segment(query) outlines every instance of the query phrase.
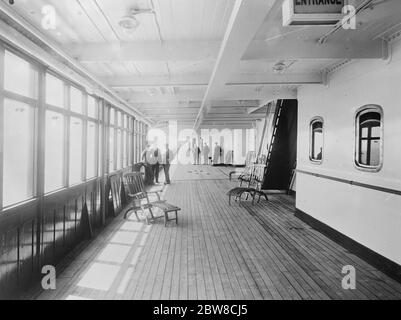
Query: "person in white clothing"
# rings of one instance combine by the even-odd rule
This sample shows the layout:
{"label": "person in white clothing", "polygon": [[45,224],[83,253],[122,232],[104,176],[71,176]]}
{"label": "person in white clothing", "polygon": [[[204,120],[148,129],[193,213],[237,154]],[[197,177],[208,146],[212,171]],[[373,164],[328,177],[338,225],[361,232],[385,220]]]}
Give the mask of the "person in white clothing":
{"label": "person in white clothing", "polygon": [[221,149],[217,142],[215,144],[213,156],[213,165],[217,165],[219,164],[219,160],[221,151]]}
{"label": "person in white clothing", "polygon": [[203,151],[202,152],[204,159],[204,164],[207,165],[209,164],[209,157],[210,151],[209,146],[205,143],[203,147]]}

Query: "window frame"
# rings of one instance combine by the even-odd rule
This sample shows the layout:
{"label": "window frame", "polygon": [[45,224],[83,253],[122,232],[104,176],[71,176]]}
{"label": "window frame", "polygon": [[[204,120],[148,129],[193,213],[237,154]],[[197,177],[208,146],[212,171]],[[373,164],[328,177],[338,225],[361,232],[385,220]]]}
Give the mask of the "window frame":
{"label": "window frame", "polygon": [[[325,138],[324,132],[324,128],[325,126],[323,117],[319,116],[315,116],[317,117],[312,118],[309,124],[309,158],[310,162],[316,165],[320,165],[323,164],[324,158],[324,140],[325,142],[324,136]],[[322,157],[320,160],[316,159],[313,158],[314,144],[314,136],[313,125],[319,121],[322,125]]]}
{"label": "window frame", "polygon": [[[108,138],[106,134],[110,129],[116,132],[117,128],[121,128],[122,136],[121,145],[124,141],[124,131],[126,136],[124,146],[120,149],[127,154],[121,154],[122,170],[134,164],[133,150],[139,146],[140,141],[136,142],[134,138],[133,123],[136,117],[124,108],[120,108],[108,100],[96,94],[92,93],[91,89],[78,83],[75,79],[59,72],[55,69],[46,65],[42,61],[27,54],[12,45],[0,41],[0,136],[4,135],[4,100],[8,99],[27,104],[34,110],[33,160],[32,183],[32,197],[11,205],[3,206],[3,193],[0,191],[0,215],[12,208],[21,206],[33,201],[37,201],[51,194],[61,192],[97,179],[109,171],[105,167],[106,153],[101,152],[102,148],[108,149]],[[46,111],[55,112],[63,116],[64,121],[63,140],[63,184],[56,189],[46,191],[45,186],[46,173],[45,164],[45,153],[46,115]],[[34,93],[32,97],[4,90],[5,81],[4,77],[5,69],[5,55],[6,51],[26,61],[35,72],[33,87]],[[79,118],[82,122],[82,137],[81,182],[72,185],[69,180],[70,156],[70,135],[71,117]],[[96,123],[96,149],[95,156],[96,160],[95,167],[96,176],[92,178],[87,177],[87,165],[88,125],[89,121]],[[62,105],[52,105],[46,98],[47,89],[46,84],[46,74],[61,81],[63,85],[63,92]],[[74,112],[71,105],[71,87],[80,91],[82,95],[82,113]],[[3,187],[4,177],[3,171],[4,159],[3,151],[4,151],[3,141],[0,141],[0,186]],[[89,97],[95,98],[96,112],[95,118],[88,115],[88,101]],[[106,110],[114,110],[114,124],[109,123],[109,116]],[[126,122],[118,124],[117,111],[125,116]],[[131,161],[130,161],[127,153],[131,153]],[[114,140],[118,135],[114,134]],[[117,144],[113,143],[115,149]],[[116,158],[113,163],[116,165]]]}
{"label": "window frame", "polygon": [[[90,181],[98,178],[99,176],[99,130],[100,126],[98,120],[94,119],[84,120],[86,133],[85,132],[86,137],[85,148],[86,146],[85,155],[85,180],[83,181]],[[88,129],[90,124],[94,124],[95,128],[95,139],[94,144],[95,142],[94,149],[95,162],[94,164],[93,162],[95,175],[91,177],[91,176],[88,175],[88,153],[89,149],[88,142],[88,134],[89,130]]]}
{"label": "window frame", "polygon": [[[380,105],[374,104],[367,104],[357,109],[354,116],[354,160],[353,158],[354,167],[358,170],[366,172],[371,172],[373,173],[378,172],[382,169],[384,160],[384,113],[383,109]],[[379,165],[373,166],[361,164],[359,160],[360,146],[362,140],[360,136],[361,131],[360,128],[360,117],[365,114],[370,112],[374,112],[380,114],[380,143],[379,152],[380,150],[379,159]]]}
{"label": "window frame", "polygon": [[[56,113],[60,114],[63,118],[63,138],[62,136],[63,144],[63,158],[62,181],[62,186],[56,189],[47,191],[46,188],[46,164],[45,166],[46,160],[46,139],[44,142],[44,153],[43,157],[44,161],[43,176],[44,183],[43,190],[44,195],[46,195],[54,193],[64,189],[68,187],[67,182],[68,184],[67,178],[68,180],[67,173],[67,167],[69,159],[67,157],[69,150],[67,150],[67,144],[68,138],[67,133],[69,129],[65,126],[69,125],[68,113],[62,112],[62,108],[55,109],[55,107],[48,105],[47,106],[45,102],[44,107],[44,112],[46,116],[47,111]],[[46,117],[45,115],[44,124],[44,128],[45,126],[44,133],[46,138]]]}
{"label": "window frame", "polygon": [[[40,98],[40,82],[41,66],[29,57],[13,48],[0,42],[0,136],[4,137],[4,108],[6,99],[16,101],[30,106],[33,110],[34,119],[33,126],[34,135],[33,138],[33,155],[32,164],[33,170],[31,179],[32,187],[32,196],[16,203],[4,205],[3,193],[4,175],[4,143],[3,139],[0,139],[0,187],[0,213],[9,209],[28,203],[37,199],[40,192],[38,189],[38,156],[39,148],[38,144],[39,134]],[[5,89],[5,59],[6,51],[29,63],[32,69],[36,72],[36,76],[34,80],[34,89],[35,93],[34,98],[13,92]]]}

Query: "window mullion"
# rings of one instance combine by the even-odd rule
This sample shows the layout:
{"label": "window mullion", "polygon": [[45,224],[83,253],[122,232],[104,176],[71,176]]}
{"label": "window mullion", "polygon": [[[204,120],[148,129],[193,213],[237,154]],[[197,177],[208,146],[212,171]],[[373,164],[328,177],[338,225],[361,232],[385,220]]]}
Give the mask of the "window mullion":
{"label": "window mullion", "polygon": [[[82,120],[83,127],[82,130],[82,146],[81,144],[82,155],[81,164],[82,162],[81,173],[81,180],[85,182],[88,178],[87,169],[87,162],[88,142],[88,127],[89,123],[87,117],[84,117]],[[87,116],[88,103],[88,98],[87,94],[83,94],[83,114]]]}
{"label": "window mullion", "polygon": [[[3,147],[4,139],[0,139],[0,190],[2,190],[0,193],[0,211],[2,210],[3,206],[3,189],[4,191],[3,182]],[[4,137],[4,97],[0,96],[0,137]],[[0,45],[0,75],[4,75],[5,73],[4,61],[5,51],[4,47]],[[0,76],[0,92],[3,92],[4,86],[4,76]]]}
{"label": "window mullion", "polygon": [[45,128],[46,120],[46,109],[45,105],[46,87],[46,79],[45,72],[42,68],[42,70],[38,70],[38,86],[39,90],[38,107],[37,113],[38,117],[36,122],[37,126],[36,132],[37,136],[36,143],[37,148],[36,151],[36,155],[37,162],[34,167],[36,168],[36,185],[35,189],[37,197],[42,197],[45,192],[45,164],[46,138],[45,136],[46,132]]}
{"label": "window mullion", "polygon": [[[65,118],[65,125],[64,136],[65,146],[64,153],[65,151],[64,162],[64,179],[65,187],[69,187],[70,183],[69,181],[70,163],[70,129],[71,117],[69,113]],[[70,87],[69,85],[65,85],[64,96],[64,100],[65,108],[66,110],[70,110]]]}

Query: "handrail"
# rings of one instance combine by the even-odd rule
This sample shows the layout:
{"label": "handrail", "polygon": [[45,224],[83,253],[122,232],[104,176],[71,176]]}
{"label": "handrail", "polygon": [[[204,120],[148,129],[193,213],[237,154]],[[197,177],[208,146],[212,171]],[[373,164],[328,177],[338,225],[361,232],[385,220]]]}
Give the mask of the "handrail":
{"label": "handrail", "polygon": [[345,179],[317,173],[301,170],[296,170],[296,172],[308,175],[314,176],[320,178],[334,181],[364,188],[378,191],[391,194],[400,195],[401,197],[401,190],[397,190],[378,186],[374,185],[367,184],[356,181],[350,180]]}

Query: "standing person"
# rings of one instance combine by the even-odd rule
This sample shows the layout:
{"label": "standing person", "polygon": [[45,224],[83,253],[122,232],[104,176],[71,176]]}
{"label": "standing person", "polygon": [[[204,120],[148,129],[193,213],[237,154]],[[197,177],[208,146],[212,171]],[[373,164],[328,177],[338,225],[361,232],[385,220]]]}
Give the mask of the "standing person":
{"label": "standing person", "polygon": [[146,164],[148,163],[148,155],[149,157],[148,153],[150,152],[150,145],[146,145],[145,150],[142,152],[141,157],[142,162]]}
{"label": "standing person", "polygon": [[199,146],[197,146],[196,149],[196,164],[199,165],[200,165],[200,160],[201,150]]}
{"label": "standing person", "polygon": [[224,156],[224,151],[222,146],[219,146],[220,152],[219,164],[224,164],[224,159],[225,161]]}
{"label": "standing person", "polygon": [[217,142],[215,144],[213,155],[213,165],[217,165],[219,163],[220,153],[221,151],[219,146]]}
{"label": "standing person", "polygon": [[161,154],[160,149],[156,146],[153,150],[153,156],[154,158],[152,162],[152,170],[154,178],[155,183],[158,184],[159,182],[159,172],[161,160]]}
{"label": "standing person", "polygon": [[202,152],[204,160],[204,164],[207,165],[209,164],[209,156],[210,150],[207,144],[205,143],[203,147],[203,152]]}
{"label": "standing person", "polygon": [[154,176],[151,161],[150,163],[151,154],[151,150],[150,145],[146,145],[146,147],[144,151],[142,152],[141,159],[145,166],[145,183],[148,184],[153,184]]}
{"label": "standing person", "polygon": [[171,183],[170,178],[169,172],[170,168],[170,162],[171,156],[172,154],[170,149],[169,148],[169,144],[166,144],[166,147],[165,152],[162,158],[162,163],[165,176],[165,185],[169,185]]}
{"label": "standing person", "polygon": [[196,145],[193,145],[192,151],[193,159],[193,164],[196,165],[197,165],[198,152],[197,149],[198,149]]}

